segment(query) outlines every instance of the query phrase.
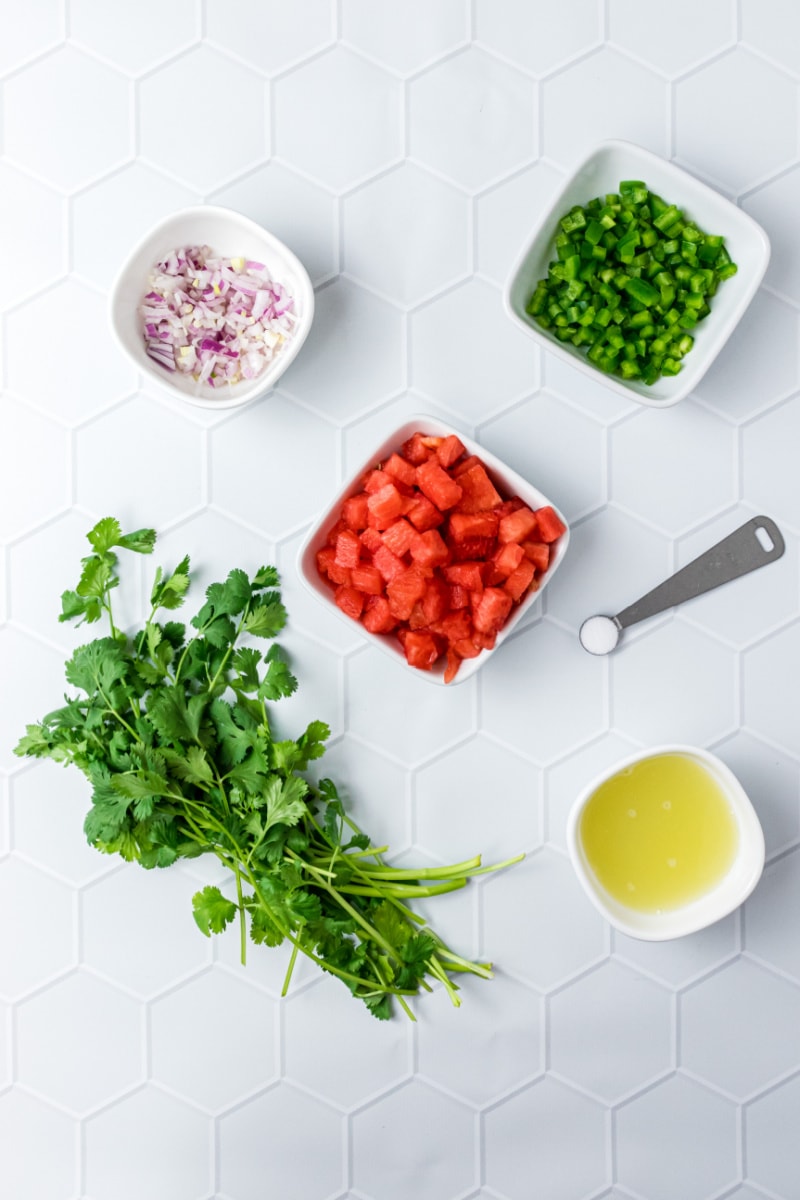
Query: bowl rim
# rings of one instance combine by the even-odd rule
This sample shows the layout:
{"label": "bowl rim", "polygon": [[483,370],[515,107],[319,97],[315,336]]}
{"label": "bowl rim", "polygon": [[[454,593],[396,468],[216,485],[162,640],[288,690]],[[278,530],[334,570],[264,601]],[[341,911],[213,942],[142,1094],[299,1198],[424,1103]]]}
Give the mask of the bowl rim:
{"label": "bowl rim", "polygon": [[[138,371],[154,381],[178,401],[207,409],[220,411],[242,407],[263,395],[272,388],[298,354],[309,333],[314,318],[315,296],[312,282],[304,265],[295,253],[277,236],[256,221],[235,209],[216,204],[196,204],[172,211],[153,224],[131,249],[118,269],[109,292],[108,315],[111,329],[118,346]],[[185,392],[175,386],[165,372],[157,373],[157,368],[132,354],[122,328],[123,310],[122,290],[128,276],[135,271],[138,261],[144,257],[151,242],[173,226],[197,217],[210,217],[244,229],[273,253],[287,262],[296,276],[295,299],[299,301],[301,315],[291,340],[261,375],[252,381],[228,386],[224,396],[203,384],[196,384],[197,393]]]}
{"label": "bowl rim", "polygon": [[[503,291],[503,306],[510,319],[543,347],[594,380],[600,380],[610,389],[632,401],[652,408],[663,409],[678,403],[696,388],[738,324],[762,282],[770,261],[771,249],[769,238],[762,226],[746,211],[681,165],[632,141],[611,138],[598,143],[580,159],[564,178],[558,190],[535,223],[507,276]],[[744,285],[735,310],[717,331],[718,342],[711,353],[695,360],[695,369],[686,376],[683,371],[674,377],[675,387],[668,397],[657,399],[641,393],[627,381],[599,370],[584,355],[571,353],[563,344],[520,314],[512,303],[512,293],[517,280],[534,248],[561,208],[578,175],[596,159],[611,151],[628,154],[637,165],[657,164],[658,170],[687,181],[693,192],[717,207],[735,213],[736,226],[751,233],[760,249],[758,266]]]}
{"label": "bowl rim", "polygon": [[[666,941],[696,932],[724,918],[744,903],[756,886],[762,874],[765,861],[765,844],[762,826],[749,797],[733,771],[713,752],[700,747],[682,743],[666,743],[634,752],[598,774],[582,790],[573,802],[567,818],[566,840],[570,861],[583,889],[599,913],[615,928],[626,935],[641,941]],[[670,754],[691,758],[703,764],[723,788],[736,817],[739,833],[738,852],[728,871],[712,889],[689,903],[661,914],[641,913],[628,908],[608,895],[594,878],[582,851],[579,832],[580,818],[589,800],[601,785],[626,768],[644,760]],[[737,867],[742,877],[739,887],[725,889]]]}
{"label": "bowl rim", "polygon": [[[296,570],[304,587],[335,613],[349,628],[358,630],[368,644],[376,646],[414,676],[432,684],[451,687],[470,679],[511,634],[527,610],[539,598],[566,554],[570,538],[570,527],[563,513],[553,501],[517,472],[451,422],[438,417],[420,413],[406,418],[401,425],[392,427],[354,472],[348,472],[348,479],[307,531],[298,549],[296,557]],[[521,498],[535,499],[536,507],[551,506],[565,525],[565,531],[558,540],[554,554],[537,590],[526,597],[501,631],[492,650],[485,650],[473,659],[463,661],[455,678],[448,686],[444,684],[443,673],[444,667],[441,661],[430,671],[424,671],[409,665],[397,641],[389,635],[369,633],[360,623],[345,615],[334,603],[330,589],[317,577],[313,556],[324,541],[324,534],[329,524],[336,520],[342,503],[355,492],[358,481],[373,463],[386,457],[418,429],[433,436],[445,436],[453,432],[461,439],[468,453],[476,453],[500,481],[509,480],[514,490],[519,485]]]}

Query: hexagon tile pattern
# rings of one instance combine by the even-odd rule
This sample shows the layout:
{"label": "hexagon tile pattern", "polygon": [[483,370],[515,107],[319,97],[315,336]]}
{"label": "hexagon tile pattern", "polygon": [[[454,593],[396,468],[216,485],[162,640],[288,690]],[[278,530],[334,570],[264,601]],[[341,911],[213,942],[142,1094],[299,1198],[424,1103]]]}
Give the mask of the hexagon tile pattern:
{"label": "hexagon tile pattern", "polygon": [[[538,1200],[798,1200],[800,1196],[800,493],[796,460],[800,431],[800,151],[798,147],[800,11],[787,0],[674,0],[667,13],[639,0],[416,0],[379,6],[367,0],[138,0],[41,0],[17,8],[0,44],[0,896],[0,1191],[7,1200]],[[242,968],[235,934],[208,944],[191,921],[191,895],[215,875],[202,861],[150,874],[90,850],[80,828],[88,797],[82,776],[11,755],[22,726],[55,706],[63,689],[62,658],[89,635],[57,620],[60,592],[74,584],[87,528],[112,512],[129,526],[157,525],[162,566],[191,553],[197,592],[233,566],[279,565],[291,621],[285,637],[301,686],[276,719],[290,730],[321,717],[334,731],[324,770],[339,781],[353,816],[404,863],[527,855],[526,862],[427,904],[423,915],[463,952],[496,962],[494,982],[466,979],[457,1011],[440,988],[419,1001],[416,1021],[375,1022],[334,979],[301,962],[286,997],[280,996],[289,954],[255,947]],[[554,499],[573,525],[570,552],[557,577],[508,645],[470,682],[443,692],[397,668],[303,591],[295,567],[299,541],[357,461],[412,413],[434,412],[493,451]],[[666,412],[633,405],[537,348],[504,315],[501,289],[531,229],[579,155],[601,138],[629,138],[671,158],[731,198],[766,228],[773,252],[762,288],[696,393]],[[275,231],[305,262],[317,292],[311,337],[275,392],[243,412],[215,414],[178,406],[139,378],[118,353],[106,321],[108,291],[128,248],[168,211],[203,202],[232,206]],[[568,809],[588,780],[634,750],[671,739],[708,746],[730,765],[751,796],[766,834],[767,869],[743,908],[704,932],[670,943],[644,943],[612,932],[582,894],[565,852]],[[782,563],[632,631],[611,661],[589,658],[576,642],[579,623],[595,611],[615,611],[758,512],[778,521],[788,548]],[[142,619],[151,566],[137,561],[120,610],[128,622]]]}

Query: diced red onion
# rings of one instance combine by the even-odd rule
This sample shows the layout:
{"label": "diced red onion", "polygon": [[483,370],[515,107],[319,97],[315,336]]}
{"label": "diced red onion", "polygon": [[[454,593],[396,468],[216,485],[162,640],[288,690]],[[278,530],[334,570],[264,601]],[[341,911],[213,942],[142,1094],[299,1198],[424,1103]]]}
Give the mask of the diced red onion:
{"label": "diced red onion", "polygon": [[182,373],[211,386],[257,378],[293,335],[296,319],[293,298],[284,286],[272,280],[265,266],[252,260],[215,257],[207,246],[188,246],[168,252],[154,268],[140,309],[147,355],[165,369]]}

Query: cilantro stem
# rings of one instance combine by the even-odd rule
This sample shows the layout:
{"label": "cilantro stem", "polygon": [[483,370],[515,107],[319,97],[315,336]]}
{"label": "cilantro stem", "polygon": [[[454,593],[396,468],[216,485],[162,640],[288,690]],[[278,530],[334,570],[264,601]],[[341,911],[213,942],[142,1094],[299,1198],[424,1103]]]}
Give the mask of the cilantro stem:
{"label": "cilantro stem", "polygon": [[284,997],[287,995],[291,979],[295,965],[299,948],[298,943],[295,941],[292,946],[292,950],[281,992],[281,996]]}

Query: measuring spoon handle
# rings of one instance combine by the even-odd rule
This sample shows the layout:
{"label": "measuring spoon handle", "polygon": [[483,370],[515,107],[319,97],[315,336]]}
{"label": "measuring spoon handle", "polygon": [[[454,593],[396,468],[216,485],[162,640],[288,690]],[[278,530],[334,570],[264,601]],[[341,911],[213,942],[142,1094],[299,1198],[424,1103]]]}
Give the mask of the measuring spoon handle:
{"label": "measuring spoon handle", "polygon": [[[750,520],[615,616],[615,623],[623,629],[713,589],[772,562],[784,553],[785,545],[782,535],[773,521],[765,516],[757,516]],[[756,534],[761,530],[766,534],[764,541],[772,544],[768,550]]]}

